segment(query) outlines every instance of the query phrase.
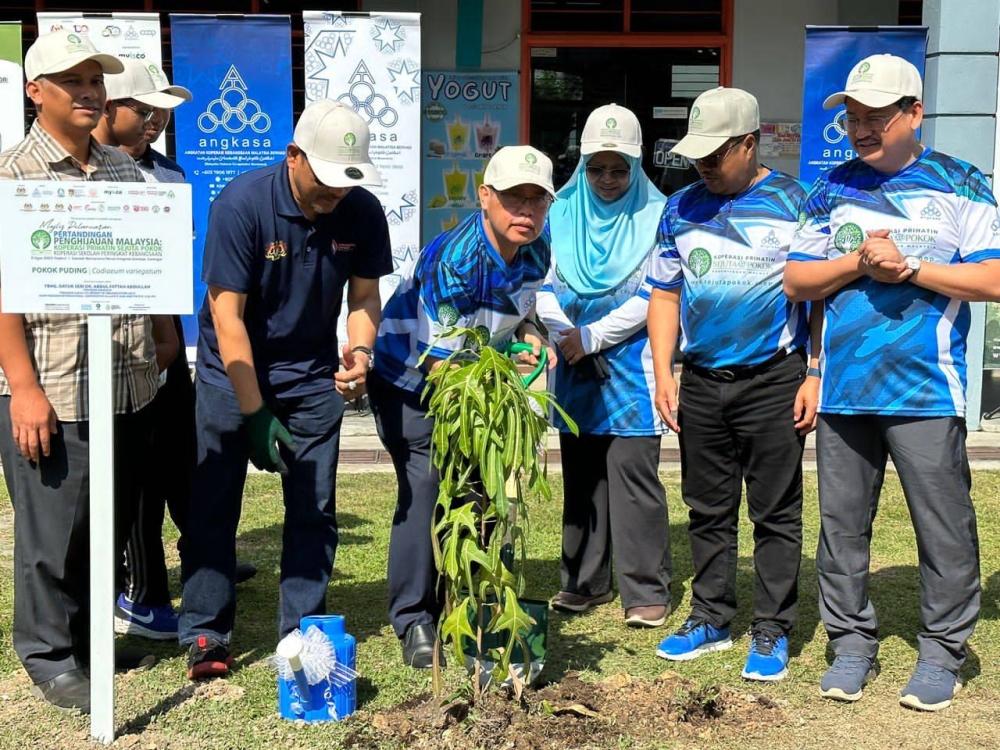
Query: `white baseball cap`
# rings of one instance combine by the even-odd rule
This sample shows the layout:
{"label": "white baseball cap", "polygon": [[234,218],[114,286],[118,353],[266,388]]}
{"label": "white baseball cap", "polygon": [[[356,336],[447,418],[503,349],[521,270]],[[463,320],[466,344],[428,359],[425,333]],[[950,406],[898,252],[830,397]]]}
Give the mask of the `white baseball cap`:
{"label": "white baseball cap", "polygon": [[134,60],[123,60],[124,69],[123,73],[110,75],[105,78],[108,101],[127,99],[131,98],[149,106],[164,109],[172,109],[185,102],[191,101],[192,93],[183,86],[172,86],[166,76],[158,66]]}
{"label": "white baseball cap", "polygon": [[670,150],[692,160],[701,159],[713,153],[731,138],[756,132],[760,127],[758,102],[755,97],[742,89],[720,87],[703,92],[694,102],[690,112],[688,134]]}
{"label": "white baseball cap", "polygon": [[505,190],[522,184],[532,184],[544,188],[555,200],[556,196],[552,181],[553,171],[552,161],[544,154],[531,146],[508,146],[500,149],[492,156],[485,170],[483,183],[497,190]]}
{"label": "white baseball cap", "polygon": [[613,103],[596,108],[589,116],[582,133],[580,152],[583,156],[603,151],[611,151],[620,152],[633,157],[642,157],[642,136],[639,121],[633,112]]}
{"label": "white baseball cap", "polygon": [[30,82],[46,75],[66,71],[87,60],[92,60],[98,63],[105,74],[120,73],[123,69],[123,65],[117,57],[99,52],[87,35],[62,30],[40,35],[25,54],[24,67],[26,78]]}
{"label": "white baseball cap", "polygon": [[905,97],[922,98],[922,84],[920,74],[915,66],[903,58],[889,54],[880,54],[867,57],[855,65],[848,75],[845,90],[833,94],[826,98],[823,105],[824,109],[831,109],[840,105],[849,97],[868,107],[879,108],[893,104]]}
{"label": "white baseball cap", "polygon": [[365,121],[352,109],[339,102],[324,98],[308,105],[301,114],[294,131],[293,141],[307,155],[311,167],[317,179],[327,187],[380,186],[382,181],[377,170],[369,158],[370,131]]}

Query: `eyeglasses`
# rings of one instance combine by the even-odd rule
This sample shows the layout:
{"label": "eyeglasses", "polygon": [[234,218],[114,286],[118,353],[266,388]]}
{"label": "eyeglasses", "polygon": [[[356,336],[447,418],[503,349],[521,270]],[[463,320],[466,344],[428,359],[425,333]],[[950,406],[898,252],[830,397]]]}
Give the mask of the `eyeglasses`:
{"label": "eyeglasses", "polygon": [[899,117],[903,114],[903,109],[892,115],[873,115],[863,118],[859,118],[847,116],[842,119],[848,132],[856,132],[861,125],[865,130],[877,133],[885,133]]}
{"label": "eyeglasses", "polygon": [[527,196],[508,190],[497,190],[492,186],[488,186],[491,191],[497,196],[504,208],[510,211],[522,209],[526,205],[533,210],[542,210],[547,209],[552,202],[552,197],[546,193],[541,195]]}
{"label": "eyeglasses", "polygon": [[743,143],[743,137],[722,150],[713,153],[701,158],[693,160],[698,164],[710,169],[715,168],[720,165],[732,150]]}
{"label": "eyeglasses", "polygon": [[630,169],[626,168],[620,168],[610,169],[598,166],[587,166],[586,171],[587,177],[592,180],[597,181],[601,179],[606,175],[617,181],[623,181],[629,179],[630,175]]}
{"label": "eyeglasses", "polygon": [[131,110],[141,117],[143,124],[149,123],[156,114],[158,109],[153,108],[146,110],[139,109],[137,105],[119,101],[117,104]]}

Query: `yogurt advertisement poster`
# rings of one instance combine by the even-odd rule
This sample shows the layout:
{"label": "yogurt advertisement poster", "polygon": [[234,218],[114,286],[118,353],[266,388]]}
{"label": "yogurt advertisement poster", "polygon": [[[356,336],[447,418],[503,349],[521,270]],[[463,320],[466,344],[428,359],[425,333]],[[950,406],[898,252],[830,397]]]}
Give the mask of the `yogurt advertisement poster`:
{"label": "yogurt advertisement poster", "polygon": [[505,145],[517,145],[519,141],[518,93],[518,76],[516,72],[481,73],[426,72],[423,79],[423,123],[422,244],[426,245],[439,234],[451,228],[479,207],[477,194],[488,161],[496,150]]}

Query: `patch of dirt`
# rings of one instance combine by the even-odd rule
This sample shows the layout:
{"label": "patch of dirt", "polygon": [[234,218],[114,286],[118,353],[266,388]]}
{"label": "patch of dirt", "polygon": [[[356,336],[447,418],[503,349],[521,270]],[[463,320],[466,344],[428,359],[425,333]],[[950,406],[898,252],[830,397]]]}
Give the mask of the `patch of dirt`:
{"label": "patch of dirt", "polygon": [[550,750],[590,747],[616,747],[624,736],[639,742],[652,738],[669,745],[672,740],[718,739],[728,734],[742,736],[760,726],[774,727],[785,722],[784,713],[771,699],[727,686],[702,687],[669,670],[651,682],[621,673],[594,683],[582,681],[577,673],[569,673],[561,682],[524,693],[520,702],[502,693],[491,692],[473,708],[461,700],[443,706],[433,695],[424,694],[380,713],[359,712],[351,721],[363,724],[348,734],[343,746],[360,750],[394,744],[408,748]]}

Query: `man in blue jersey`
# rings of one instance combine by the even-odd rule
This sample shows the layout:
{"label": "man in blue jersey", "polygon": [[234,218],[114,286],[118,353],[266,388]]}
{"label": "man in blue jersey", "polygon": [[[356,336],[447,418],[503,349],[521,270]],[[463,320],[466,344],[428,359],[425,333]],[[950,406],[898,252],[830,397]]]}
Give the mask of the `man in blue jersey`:
{"label": "man in blue jersey", "polygon": [[892,55],[875,55],[859,62],[849,74],[845,90],[826,98],[826,109],[846,104],[846,130],[858,157],[823,174],[808,194],[787,266],[784,285],[790,300],[825,300],[822,389],[817,440],[821,534],[817,557],[821,613],[836,659],[820,683],[823,696],[844,701],[856,701],[873,675],[878,648],[876,615],[869,594],[869,546],[888,456],[897,469],[916,534],[922,595],[918,662],[899,700],[904,706],[931,711],[947,707],[960,686],[958,674],[979,613],[980,591],[977,527],[970,496],[971,478],[965,447],[966,346],[970,323],[969,301],[1000,298],[1000,218],[989,184],[974,166],[924,147],[916,136],[923,117],[920,74],[911,63]]}
{"label": "man in blue jersey", "polygon": [[[759,112],[756,99],[745,91],[720,87],[702,94],[692,105],[688,135],[673,149],[693,162],[702,180],[669,197],[643,292],[649,295],[648,326],[655,373],[655,402],[662,417],[679,435],[682,469],[682,495],[689,508],[689,533],[695,570],[692,585],[692,611],[683,626],[659,645],[657,654],[678,662],[732,647],[729,628],[736,613],[737,534],[742,485],[745,479],[749,516],[754,525],[754,606],[748,655],[742,675],[749,680],[780,680],[787,674],[788,636],[796,614],[798,569],[802,540],[802,455],[805,435],[814,427],[819,385],[817,336],[810,337],[806,307],[786,300],[780,283],[804,188],[798,181],[758,162]],[[684,369],[679,390],[671,369],[679,333]],[[818,335],[819,314],[811,318]],[[808,368],[806,346],[813,349]]]}
{"label": "man in blue jersey", "polygon": [[[442,605],[430,534],[438,492],[438,474],[431,461],[432,420],[426,419],[427,409],[422,397],[428,370],[465,344],[464,338],[438,339],[450,327],[487,328],[490,346],[501,347],[515,337],[532,344],[539,355],[543,341],[534,323],[535,298],[550,266],[550,246],[545,217],[555,194],[552,184],[552,163],[544,154],[526,145],[500,149],[488,163],[478,194],[482,208],[430,243],[404,275],[385,308],[375,349],[375,367],[368,380],[369,394],[380,437],[392,457],[400,489],[390,539],[388,573],[390,622],[402,643],[403,663],[414,668],[432,667],[437,622]],[[422,367],[417,363],[422,355],[429,354]],[[533,354],[525,361],[538,364]]]}
{"label": "man in blue jersey", "polygon": [[[337,545],[335,482],[344,399],[362,393],[380,318],[379,278],[392,270],[388,228],[379,200],[362,187],[382,184],[368,156],[369,130],[363,118],[337,102],[322,99],[304,109],[282,162],[241,175],[228,184],[212,204],[202,274],[209,288],[200,314],[196,395],[197,457],[189,521],[182,555],[183,595],[178,631],[180,643],[189,645],[189,678],[197,679],[226,673],[231,662],[229,643],[235,617],[236,534],[249,458],[258,469],[281,472],[285,508],[280,571],[279,638],[296,629],[302,616],[325,613],[327,590]],[[338,373],[337,323],[346,289],[348,337]]]}

